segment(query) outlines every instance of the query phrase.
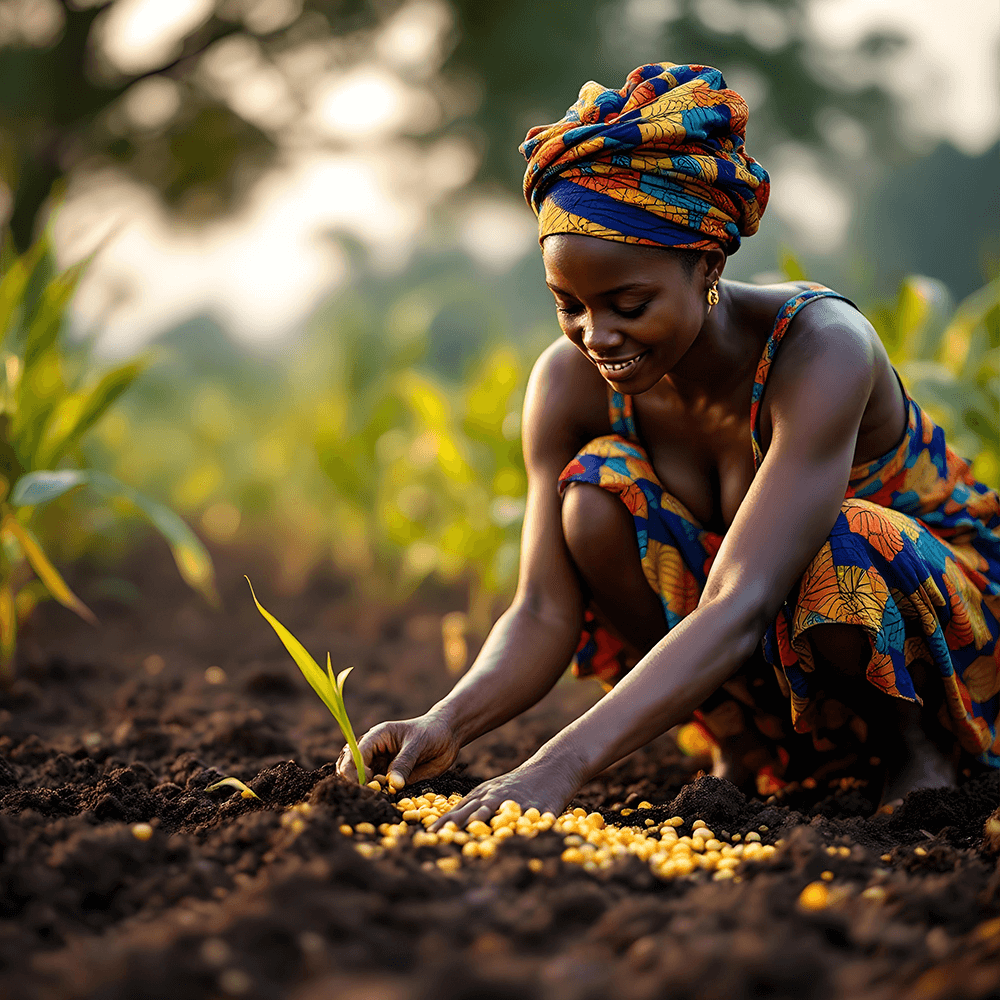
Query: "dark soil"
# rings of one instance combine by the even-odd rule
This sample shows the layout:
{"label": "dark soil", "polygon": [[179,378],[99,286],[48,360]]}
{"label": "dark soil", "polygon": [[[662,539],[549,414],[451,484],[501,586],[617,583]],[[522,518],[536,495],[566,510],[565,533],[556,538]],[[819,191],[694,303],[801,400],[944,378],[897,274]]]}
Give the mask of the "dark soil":
{"label": "dark soil", "polygon": [[[706,762],[683,757],[667,737],[644,749],[581,790],[579,803],[612,819],[645,798],[655,805],[642,818],[704,820],[714,830],[784,841],[773,859],[743,864],[737,881],[713,881],[705,874],[664,882],[633,857],[595,875],[559,860],[563,840],[553,833],[505,841],[493,861],[472,860],[448,876],[433,861],[457,848],[401,846],[369,861],[337,828],[343,823],[394,821],[399,815],[385,797],[339,780],[332,771],[341,743],[336,727],[253,606],[241,574],[251,568],[261,599],[316,655],[330,649],[335,668],[355,664],[346,699],[357,729],[422,712],[451,684],[441,659],[439,617],[449,606],[433,594],[395,611],[360,602],[338,581],[316,577],[302,596],[275,594],[272,569],[258,558],[219,557],[225,612],[212,612],[183,590],[169,564],[154,554],[132,567],[144,598],[130,607],[99,600],[81,579],[77,588],[103,621],[95,631],[59,608],[46,608],[24,643],[18,681],[0,697],[0,996],[11,998],[326,1000],[665,1000],[975,998],[1000,996],[1000,869],[980,848],[984,819],[1000,800],[997,774],[973,776],[959,790],[914,793],[893,816],[872,818],[874,791],[843,785],[800,789],[779,801],[748,800],[727,782],[694,774]],[[446,795],[513,767],[598,696],[590,684],[565,683],[526,716],[467,747],[457,771],[425,784]],[[796,904],[801,890],[830,871],[833,905],[808,913]],[[205,787],[230,774],[247,782],[261,798]],[[133,835],[134,823],[152,824],[149,840]],[[305,815],[284,810],[305,800],[312,807]]]}

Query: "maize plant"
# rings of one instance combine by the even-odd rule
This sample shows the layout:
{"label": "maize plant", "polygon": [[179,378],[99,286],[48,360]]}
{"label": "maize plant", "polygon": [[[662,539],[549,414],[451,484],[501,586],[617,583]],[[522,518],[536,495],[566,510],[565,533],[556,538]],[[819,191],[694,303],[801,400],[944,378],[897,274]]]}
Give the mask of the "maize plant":
{"label": "maize plant", "polygon": [[[91,622],[97,621],[57,571],[36,531],[39,510],[75,488],[86,487],[106,499],[123,500],[143,514],[168,541],[183,578],[211,602],[216,603],[213,568],[207,552],[185,523],[173,512],[100,471],[86,468],[80,442],[141,373],[145,363],[132,360],[88,381],[85,365],[72,358],[62,336],[70,301],[84,265],[54,275],[44,238],[23,256],[13,259],[0,281],[0,683],[11,683],[18,630],[40,600],[52,598]],[[70,526],[60,519],[56,531],[68,532]]]}
{"label": "maize plant", "polygon": [[350,750],[357,772],[360,784],[366,784],[366,770],[356,737],[345,706],[343,694],[344,683],[354,667],[348,667],[335,676],[332,669],[331,658],[328,651],[325,673],[293,634],[263,607],[257,599],[251,583],[247,578],[255,604],[259,612],[272,627],[306,679],[334,717]]}

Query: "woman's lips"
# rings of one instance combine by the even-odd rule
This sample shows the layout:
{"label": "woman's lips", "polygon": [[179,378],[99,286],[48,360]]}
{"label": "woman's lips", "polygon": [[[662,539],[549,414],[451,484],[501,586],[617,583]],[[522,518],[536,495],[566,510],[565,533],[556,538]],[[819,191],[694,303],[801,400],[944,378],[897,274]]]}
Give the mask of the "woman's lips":
{"label": "woman's lips", "polygon": [[649,351],[645,351],[630,359],[623,361],[596,361],[597,365],[602,374],[609,380],[614,381],[627,379],[635,370],[637,366]]}

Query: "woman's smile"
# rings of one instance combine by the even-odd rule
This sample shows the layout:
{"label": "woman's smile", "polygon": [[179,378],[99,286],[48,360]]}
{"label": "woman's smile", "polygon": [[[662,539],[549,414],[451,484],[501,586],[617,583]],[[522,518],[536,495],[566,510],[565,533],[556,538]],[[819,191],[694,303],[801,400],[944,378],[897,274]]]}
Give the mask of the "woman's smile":
{"label": "woman's smile", "polygon": [[591,358],[604,377],[610,381],[625,381],[632,377],[641,363],[649,353],[648,349],[628,359],[621,361],[614,361]]}

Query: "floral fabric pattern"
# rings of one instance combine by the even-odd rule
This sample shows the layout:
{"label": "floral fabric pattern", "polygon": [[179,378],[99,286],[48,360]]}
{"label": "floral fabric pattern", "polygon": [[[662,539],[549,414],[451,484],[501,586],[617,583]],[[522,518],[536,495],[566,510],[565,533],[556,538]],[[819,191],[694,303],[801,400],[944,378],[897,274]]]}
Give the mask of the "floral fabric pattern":
{"label": "floral fabric pattern", "polygon": [[[917,663],[941,677],[945,700],[939,717],[964,749],[987,765],[1000,766],[1000,497],[973,478],[969,465],[948,448],[942,432],[906,393],[908,427],[898,447],[878,460],[853,469],[845,499],[833,529],[762,639],[763,656],[775,677],[738,677],[702,708],[701,719],[716,738],[731,734],[748,721],[780,747],[801,744],[794,734],[810,734],[816,751],[838,749],[838,734],[863,744],[870,720],[861,720],[829,696],[808,637],[809,629],[828,623],[855,624],[869,636],[872,650],[866,678],[879,692],[921,703],[914,677]],[[664,491],[638,438],[630,398],[613,392],[610,403],[613,434],[591,441],[562,472],[560,487],[584,481],[618,493],[633,515],[645,576],[661,600],[669,630],[695,608],[723,536],[705,530],[677,500]],[[816,285],[789,300],[781,309],[757,371],[750,414],[756,468],[764,460],[759,428],[760,405],[772,361],[793,317],[808,301],[837,294]],[[594,676],[611,686],[629,665],[621,646],[589,619],[573,667],[578,676]],[[785,703],[790,732],[775,707],[774,680]]]}

